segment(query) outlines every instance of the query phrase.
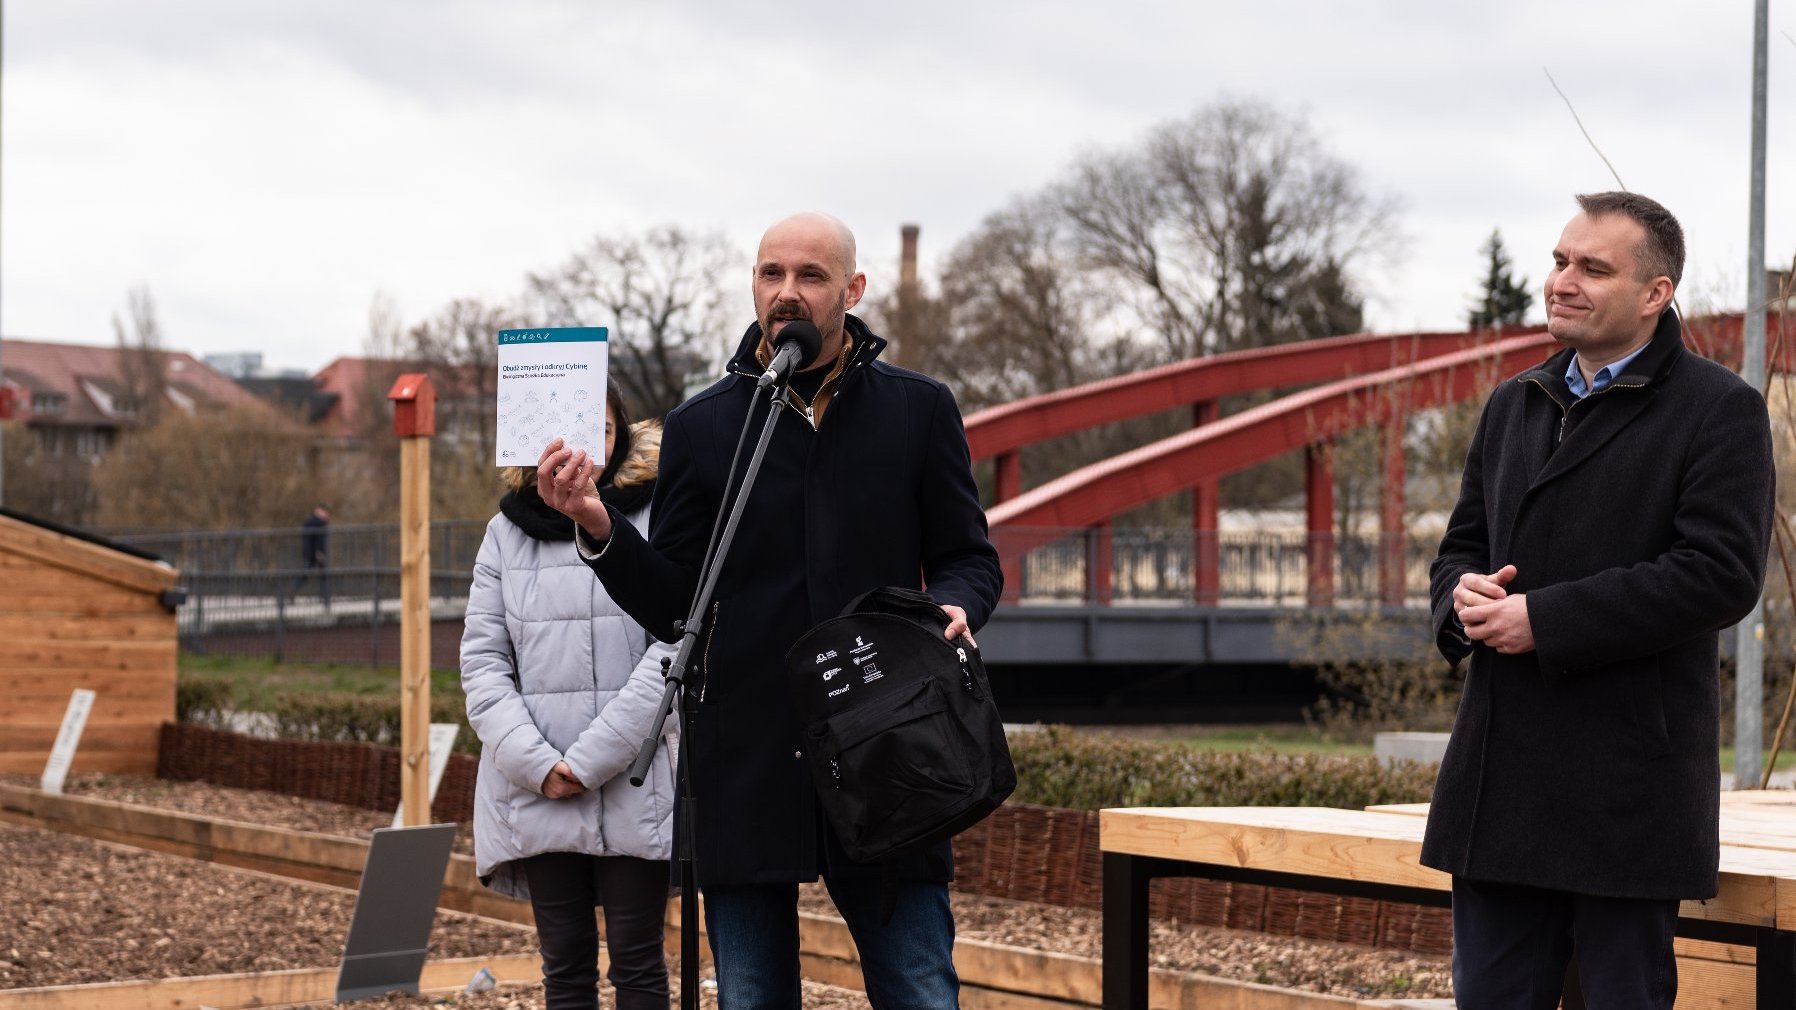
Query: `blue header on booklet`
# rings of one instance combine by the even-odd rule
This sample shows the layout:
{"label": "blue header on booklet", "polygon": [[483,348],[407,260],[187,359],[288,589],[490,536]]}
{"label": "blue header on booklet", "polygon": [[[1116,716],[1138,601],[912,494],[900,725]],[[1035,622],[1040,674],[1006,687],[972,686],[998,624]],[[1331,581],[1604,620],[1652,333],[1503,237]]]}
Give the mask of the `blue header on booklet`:
{"label": "blue header on booklet", "polygon": [[498,331],[498,344],[502,346],[510,345],[567,342],[608,342],[608,327],[549,327],[547,328],[515,329]]}

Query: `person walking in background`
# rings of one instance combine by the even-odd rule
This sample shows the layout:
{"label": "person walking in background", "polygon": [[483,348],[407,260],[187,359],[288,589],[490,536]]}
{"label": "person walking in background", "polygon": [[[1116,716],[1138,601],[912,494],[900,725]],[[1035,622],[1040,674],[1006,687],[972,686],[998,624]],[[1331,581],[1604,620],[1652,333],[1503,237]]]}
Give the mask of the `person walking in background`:
{"label": "person walking in background", "polygon": [[302,563],[306,571],[300,578],[301,584],[314,577],[318,580],[318,593],[327,610],[330,603],[330,589],[328,571],[328,529],[330,514],[326,506],[320,502],[302,523]]}
{"label": "person walking in background", "polygon": [[1453,875],[1453,983],[1459,1010],[1549,1010],[1557,1005],[1573,953],[1588,1006],[1671,1010],[1677,987],[1673,940],[1680,899],[1709,899],[1718,889],[1719,718],[1718,633],[1747,615],[1762,590],[1773,511],[1774,477],[1767,407],[1763,396],[1724,367],[1687,351],[1672,300],[1685,261],[1682,227],[1662,205],[1635,193],[1611,192],[1577,197],[1581,212],[1563,229],[1545,287],[1549,331],[1565,347],[1540,366],[1502,383],[1490,397],[1467,456],[1461,491],[1432,570],[1433,625],[1441,653],[1454,665],[1469,657],[1462,700],[1433,794],[1421,862]]}
{"label": "person walking in background", "polygon": [[[678,722],[669,719],[644,786],[632,787],[624,774],[651,728],[663,690],[661,658],[672,654],[615,604],[575,551],[573,521],[545,505],[535,486],[536,468],[512,467],[502,470],[507,490],[489,524],[475,564],[461,649],[462,680],[470,723],[482,743],[473,813],[477,872],[487,887],[532,902],[542,955],[547,1010],[597,1010],[598,936],[594,905],[602,905],[617,1010],[667,1010],[669,989],[663,946],[663,921],[669,889],[674,796],[672,754]],[[615,386],[608,392],[605,465],[597,480],[604,493],[634,525],[645,528],[657,471],[661,428],[650,422],[632,429]]]}

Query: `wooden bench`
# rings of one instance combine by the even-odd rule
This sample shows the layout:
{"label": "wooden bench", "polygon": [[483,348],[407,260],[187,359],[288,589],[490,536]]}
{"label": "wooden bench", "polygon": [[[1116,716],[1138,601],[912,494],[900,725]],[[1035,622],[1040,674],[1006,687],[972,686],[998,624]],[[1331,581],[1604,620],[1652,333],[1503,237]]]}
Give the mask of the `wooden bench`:
{"label": "wooden bench", "polygon": [[[1419,863],[1426,811],[1407,805],[1400,809],[1350,810],[1327,808],[1136,808],[1103,810],[1100,815],[1100,847],[1103,853],[1103,998],[1107,1010],[1147,1010],[1147,903],[1149,882],[1155,877],[1186,876],[1450,908],[1450,877]],[[1707,902],[1687,901],[1681,906],[1678,935],[1705,941],[1754,947],[1757,1007],[1796,1007],[1796,842],[1786,847],[1738,844],[1728,839],[1774,840],[1777,818],[1757,812],[1732,822],[1724,812],[1720,894]],[[1579,1004],[1575,994],[1568,993],[1567,1008]]]}

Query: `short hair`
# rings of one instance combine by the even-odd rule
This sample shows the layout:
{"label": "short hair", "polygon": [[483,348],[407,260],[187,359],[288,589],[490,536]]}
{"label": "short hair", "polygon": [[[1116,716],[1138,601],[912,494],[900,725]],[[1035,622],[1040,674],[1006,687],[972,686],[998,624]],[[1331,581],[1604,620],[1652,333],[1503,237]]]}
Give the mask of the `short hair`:
{"label": "short hair", "polygon": [[1675,290],[1680,281],[1685,259],[1685,242],[1682,228],[1675,216],[1661,204],[1643,195],[1624,191],[1611,191],[1591,194],[1580,194],[1575,197],[1582,211],[1590,217],[1618,214],[1629,218],[1641,225],[1646,238],[1635,251],[1639,267],[1639,279],[1644,281],[1659,276],[1669,277]]}

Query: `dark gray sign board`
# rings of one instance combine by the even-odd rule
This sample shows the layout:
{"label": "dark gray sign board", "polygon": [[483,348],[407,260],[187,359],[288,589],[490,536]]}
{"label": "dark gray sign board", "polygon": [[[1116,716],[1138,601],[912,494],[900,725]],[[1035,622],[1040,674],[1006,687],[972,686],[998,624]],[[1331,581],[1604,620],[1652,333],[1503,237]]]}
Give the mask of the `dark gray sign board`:
{"label": "dark gray sign board", "polygon": [[374,829],[343,954],[335,998],[339,1002],[376,997],[395,990],[416,994],[456,828],[454,824]]}

